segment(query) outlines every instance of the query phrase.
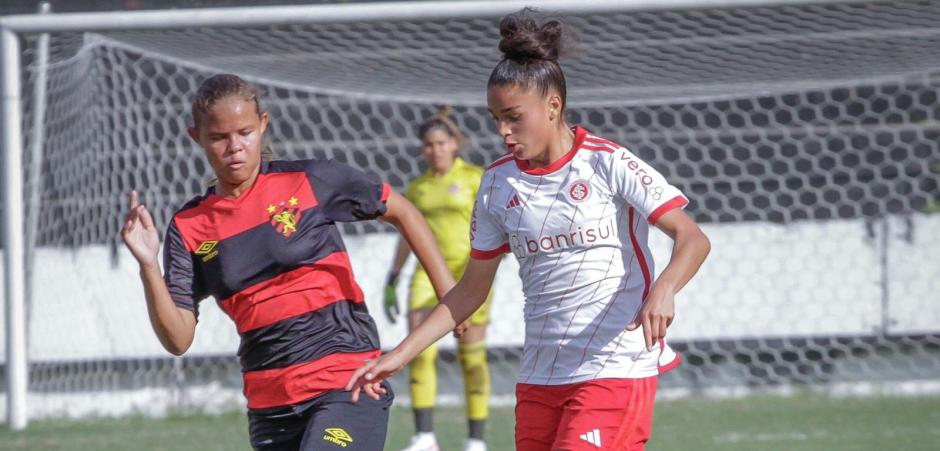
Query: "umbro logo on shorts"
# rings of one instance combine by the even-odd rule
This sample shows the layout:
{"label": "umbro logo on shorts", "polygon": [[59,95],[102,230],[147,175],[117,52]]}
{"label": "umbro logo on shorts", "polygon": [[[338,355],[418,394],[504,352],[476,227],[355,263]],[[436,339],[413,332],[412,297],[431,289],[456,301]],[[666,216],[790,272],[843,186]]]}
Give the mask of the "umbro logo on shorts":
{"label": "umbro logo on shorts", "polygon": [[341,428],[325,428],[324,433],[323,440],[340,446],[344,448],[348,446],[348,444],[353,442],[353,439],[350,434]]}
{"label": "umbro logo on shorts", "polygon": [[599,429],[594,429],[594,430],[578,436],[583,440],[599,448],[602,446],[601,439],[601,435]]}

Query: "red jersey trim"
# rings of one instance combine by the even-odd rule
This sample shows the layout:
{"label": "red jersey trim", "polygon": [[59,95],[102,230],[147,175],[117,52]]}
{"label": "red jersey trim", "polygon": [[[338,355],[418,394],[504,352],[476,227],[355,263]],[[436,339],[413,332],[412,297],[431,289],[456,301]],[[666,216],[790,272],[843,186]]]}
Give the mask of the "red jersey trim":
{"label": "red jersey trim", "polygon": [[[675,358],[670,362],[665,365],[658,365],[657,363],[659,374],[663,374],[677,367],[681,364],[681,356],[679,353],[675,353]],[[660,355],[661,355],[665,345],[664,339],[660,338],[659,340],[660,350],[661,348]]]}
{"label": "red jersey trim", "polygon": [[637,240],[635,233],[633,222],[634,222],[634,214],[635,210],[631,207],[629,210],[630,238],[633,249],[644,278],[644,288],[641,302],[645,302],[651,285],[651,276],[649,267],[647,263],[645,255]]}
{"label": "red jersey trim", "polygon": [[548,175],[560,169],[573,159],[574,156],[581,147],[587,134],[587,130],[577,125],[574,130],[575,134],[571,149],[559,159],[546,166],[532,169],[530,169],[528,161],[524,160],[515,159],[518,168],[527,174],[534,175]]}
{"label": "red jersey trim", "polygon": [[382,186],[381,202],[386,202],[390,196],[392,192],[392,190],[391,186],[387,183],[383,183]]}
{"label": "red jersey trim", "polygon": [[297,220],[308,210],[319,204],[305,172],[277,173],[259,174],[250,190],[233,200],[211,195],[195,207],[179,212],[174,219],[188,251],[193,252],[205,241],[220,241],[258,226],[272,221],[272,214],[285,209],[298,211]]}
{"label": "red jersey trim", "polygon": [[666,202],[659,207],[649,216],[648,220],[650,224],[655,224],[661,216],[674,209],[682,207],[688,204],[688,200],[682,196],[679,195]]}
{"label": "red jersey trim", "polygon": [[365,296],[355,281],[346,252],[336,252],[316,262],[279,275],[249,287],[230,297],[219,302],[219,306],[235,323],[239,333],[243,333],[278,322],[284,319],[314,311],[336,302],[343,301],[363,302]]}
{"label": "red jersey trim", "polygon": [[472,248],[471,251],[471,257],[480,260],[488,260],[499,256],[510,251],[509,243],[505,243],[498,248],[491,250],[480,250]]}
{"label": "red jersey trim", "polygon": [[358,353],[337,353],[312,361],[281,368],[247,372],[243,374],[244,386],[244,393],[250,409],[258,409],[296,404],[326,392],[343,389],[354,371],[363,365],[364,360],[378,358],[381,354],[380,350]]}
{"label": "red jersey trim", "polygon": [[505,154],[495,160],[491,163],[487,167],[486,165],[486,170],[488,170],[499,166],[514,160],[510,154]]}

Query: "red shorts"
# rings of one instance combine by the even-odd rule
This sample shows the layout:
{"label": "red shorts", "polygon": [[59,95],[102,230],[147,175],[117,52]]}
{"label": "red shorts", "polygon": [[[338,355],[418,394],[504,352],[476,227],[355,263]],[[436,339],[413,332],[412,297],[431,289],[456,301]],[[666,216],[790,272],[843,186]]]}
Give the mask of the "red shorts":
{"label": "red shorts", "polygon": [[586,450],[611,450],[624,451],[643,450],[651,434],[657,376],[638,379],[601,379],[566,385],[542,385],[516,384],[516,421],[515,438],[517,451]]}

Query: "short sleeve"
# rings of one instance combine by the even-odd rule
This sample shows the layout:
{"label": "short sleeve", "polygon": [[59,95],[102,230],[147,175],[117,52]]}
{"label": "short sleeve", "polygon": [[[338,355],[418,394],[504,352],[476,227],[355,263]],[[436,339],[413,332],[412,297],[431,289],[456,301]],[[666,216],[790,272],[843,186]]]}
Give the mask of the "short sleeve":
{"label": "short sleeve", "polygon": [[500,224],[493,215],[489,208],[492,196],[492,189],[481,186],[478,192],[474,206],[470,227],[471,257],[478,259],[492,259],[510,250],[504,228]]}
{"label": "short sleeve", "polygon": [[318,201],[327,219],[338,222],[349,222],[374,219],[384,214],[387,209],[386,203],[391,191],[391,187],[374,175],[332,160],[312,161],[308,170],[311,176],[314,191]]}
{"label": "short sleeve", "polygon": [[164,279],[168,288],[171,298],[178,307],[193,311],[198,317],[198,303],[208,295],[203,283],[196,273],[194,266],[193,257],[186,247],[183,239],[175,221],[170,221],[164,242]]}
{"label": "short sleeve", "polygon": [[416,193],[419,177],[409,183],[404,192],[404,196],[410,201],[414,203],[416,197]]}
{"label": "short sleeve", "polygon": [[627,149],[621,148],[610,155],[611,186],[615,196],[630,204],[653,224],[664,214],[673,209],[683,207],[688,204],[688,200],[679,189],[667,182],[664,176],[651,166],[637,157]]}

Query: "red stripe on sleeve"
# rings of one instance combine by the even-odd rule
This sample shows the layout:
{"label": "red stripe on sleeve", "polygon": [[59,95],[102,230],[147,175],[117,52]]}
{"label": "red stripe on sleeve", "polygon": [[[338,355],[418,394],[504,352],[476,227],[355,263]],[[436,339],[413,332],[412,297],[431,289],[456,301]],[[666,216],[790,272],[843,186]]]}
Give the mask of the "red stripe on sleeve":
{"label": "red stripe on sleeve", "polygon": [[498,248],[491,250],[485,250],[471,249],[471,257],[480,260],[488,260],[499,256],[510,251],[509,243],[505,243]]}
{"label": "red stripe on sleeve", "polygon": [[316,262],[282,274],[247,288],[229,298],[219,302],[219,306],[235,321],[239,334],[275,323],[281,320],[316,310],[333,303],[346,300],[363,303],[364,298],[363,293],[354,278],[347,254],[343,252],[336,252]]}
{"label": "red stripe on sleeve", "polygon": [[248,401],[248,408],[258,409],[296,404],[328,391],[343,389],[355,370],[362,366],[365,360],[377,358],[382,354],[380,350],[359,353],[337,353],[316,360],[282,368],[247,372],[243,374],[245,396]]}
{"label": "red stripe on sleeve", "polygon": [[663,215],[668,212],[676,208],[682,207],[689,203],[687,199],[680,195],[675,197],[663,204],[659,207],[650,215],[648,220],[650,224],[655,224],[658,219]]}
{"label": "red stripe on sleeve", "polygon": [[651,276],[649,267],[646,260],[643,248],[639,244],[635,235],[634,216],[634,209],[630,207],[629,211],[630,237],[632,246],[642,272],[644,279],[644,288],[641,302],[645,302],[647,296],[651,285]]}
{"label": "red stripe on sleeve", "polygon": [[392,192],[392,190],[391,186],[387,183],[383,183],[382,189],[381,200],[383,202],[387,202],[387,201],[390,196]]}

